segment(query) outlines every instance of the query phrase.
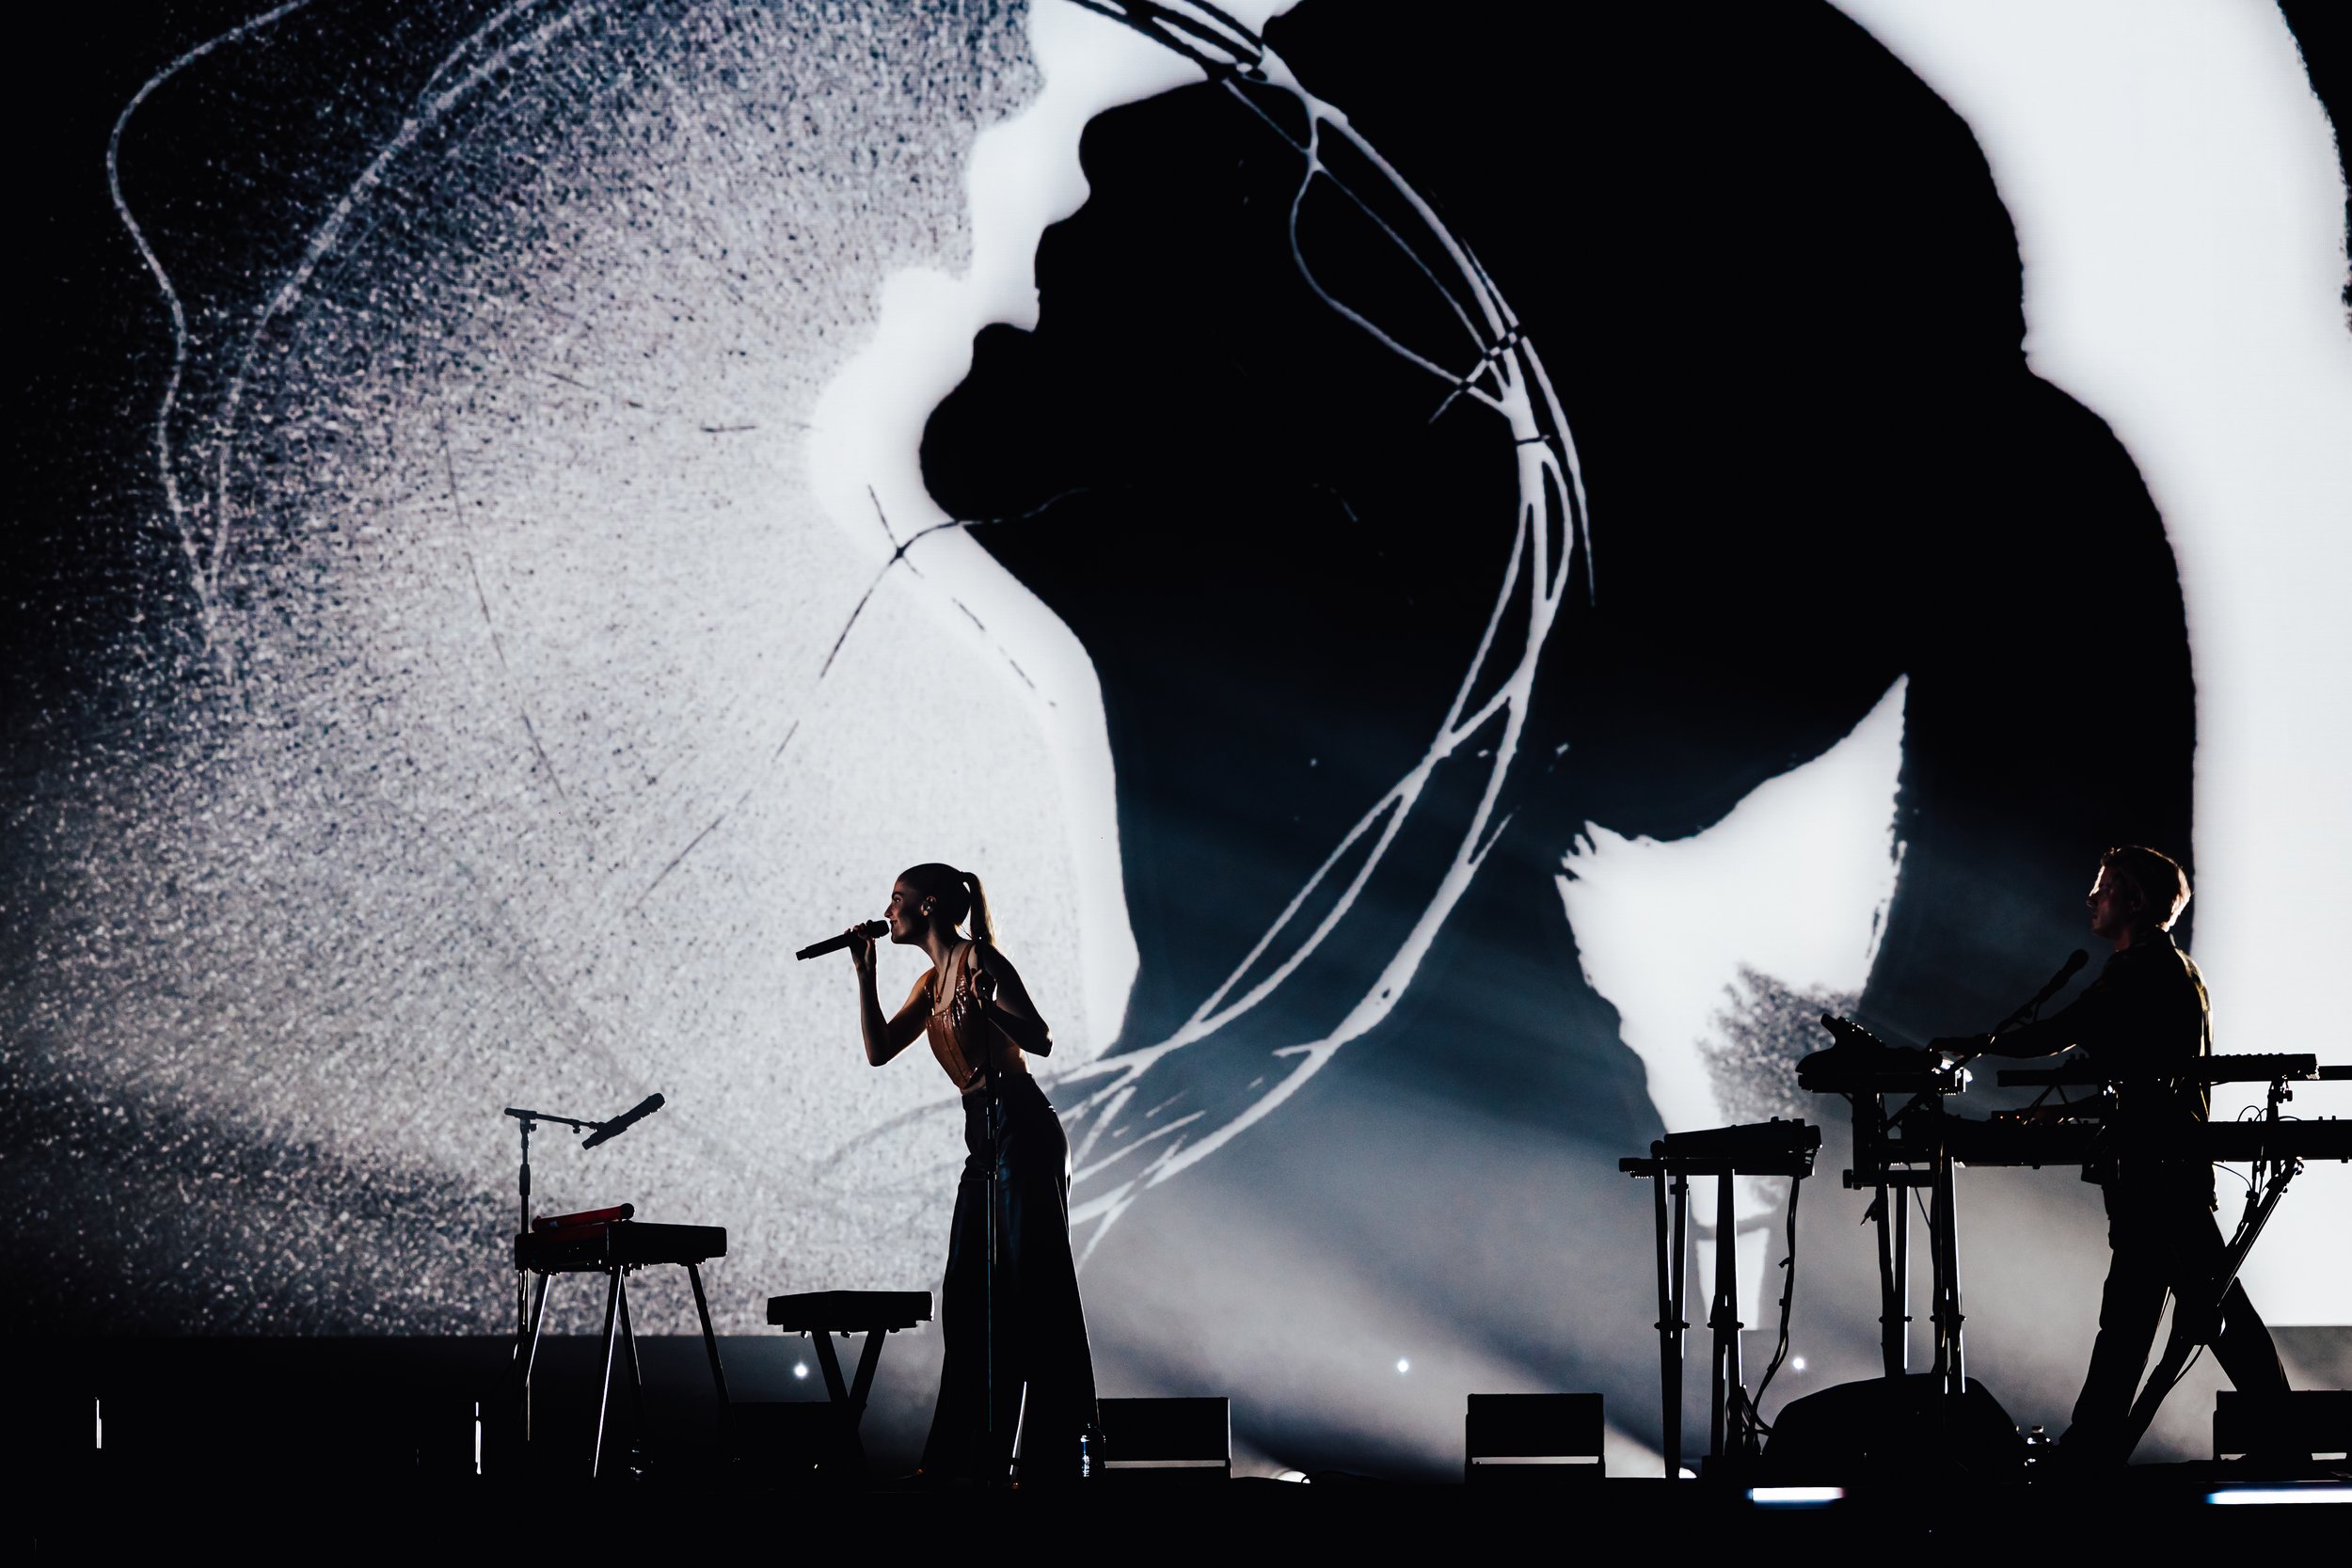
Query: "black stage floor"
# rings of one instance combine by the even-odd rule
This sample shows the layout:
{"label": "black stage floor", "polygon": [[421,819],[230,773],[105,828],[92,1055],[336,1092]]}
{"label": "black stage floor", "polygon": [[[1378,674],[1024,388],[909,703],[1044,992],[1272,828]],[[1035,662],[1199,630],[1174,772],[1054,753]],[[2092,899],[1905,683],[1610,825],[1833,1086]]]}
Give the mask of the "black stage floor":
{"label": "black stage floor", "polygon": [[1660,1557],[1704,1550],[1890,1548],[2031,1551],[2115,1548],[2312,1550],[2314,1561],[2342,1560],[2352,1485],[2304,1481],[2258,1497],[2249,1480],[2193,1466],[2142,1466],[2109,1483],[1987,1489],[1934,1476],[1812,1507],[1771,1506],[1705,1483],[1622,1478],[1559,1489],[1255,1480],[1161,1485],[1116,1481],[1048,1490],[855,1491],[711,1480],[502,1484],[492,1479],[426,1480],[364,1473],[293,1485],[262,1472],[225,1481],[95,1476],[33,1492],[16,1538],[53,1550],[174,1551],[232,1544],[249,1557],[329,1551],[340,1557],[501,1546],[728,1551],[740,1547],[885,1554],[1042,1549],[1063,1558],[1093,1553],[1217,1559],[1279,1552],[1497,1560],[1593,1551]]}
{"label": "black stage floor", "polygon": [[[2241,1463],[2141,1465],[2089,1476],[2042,1470],[1992,1478],[1941,1463],[1847,1482],[1836,1497],[1775,1499],[1727,1481],[1619,1476],[1529,1485],[1532,1469],[1476,1484],[1327,1469],[1300,1481],[1113,1475],[1089,1482],[1012,1490],[926,1489],[793,1465],[788,1445],[746,1443],[747,1425],[722,1419],[698,1338],[649,1336],[645,1417],[641,1424],[616,1405],[604,1481],[589,1481],[600,1345],[551,1340],[529,1450],[518,1449],[500,1396],[510,1354],[501,1340],[55,1340],[24,1345],[4,1455],[21,1535],[54,1551],[174,1551],[232,1536],[250,1556],[331,1549],[342,1555],[534,1544],[680,1548],[730,1545],[998,1552],[1033,1538],[1062,1551],[1208,1555],[1241,1551],[1494,1554],[1583,1548],[1650,1553],[1752,1546],[2097,1546],[2106,1542],[2185,1548],[2313,1542],[2325,1560],[2343,1560],[2352,1478],[2315,1465],[2291,1477]],[[769,1413],[751,1342],[725,1340],[738,1401]],[[875,1433],[873,1477],[912,1464],[901,1434]]]}

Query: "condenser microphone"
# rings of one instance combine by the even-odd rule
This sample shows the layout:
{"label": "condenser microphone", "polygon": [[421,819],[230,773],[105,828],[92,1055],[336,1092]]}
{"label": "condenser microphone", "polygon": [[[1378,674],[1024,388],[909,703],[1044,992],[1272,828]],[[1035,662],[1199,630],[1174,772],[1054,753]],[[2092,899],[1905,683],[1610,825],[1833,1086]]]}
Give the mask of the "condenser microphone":
{"label": "condenser microphone", "polygon": [[617,1136],[638,1121],[662,1108],[665,1102],[664,1095],[655,1093],[618,1117],[600,1124],[580,1146],[582,1149],[596,1147]]}
{"label": "condenser microphone", "polygon": [[889,927],[885,921],[875,920],[860,924],[850,932],[845,932],[799,950],[795,955],[797,959],[805,960],[841,950],[849,946],[855,935],[877,941],[888,934]]}

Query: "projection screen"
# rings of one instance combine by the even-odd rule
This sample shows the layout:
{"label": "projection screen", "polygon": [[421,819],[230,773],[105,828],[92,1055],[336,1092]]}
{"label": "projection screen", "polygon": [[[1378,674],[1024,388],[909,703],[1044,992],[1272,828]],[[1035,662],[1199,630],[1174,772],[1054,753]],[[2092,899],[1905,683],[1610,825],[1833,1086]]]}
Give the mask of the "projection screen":
{"label": "projection screen", "polygon": [[[918,1056],[866,1067],[847,961],[789,955],[879,909],[907,864],[972,868],[1058,1043],[1038,1069],[1073,1142],[1073,1228],[1104,1392],[1237,1392],[1241,1437],[1268,1462],[1443,1469],[1467,1391],[1599,1388],[1623,1456],[1658,1443],[1648,1196],[1615,1169],[1661,1132],[1796,1114],[1832,1128],[1803,1227],[1790,1394],[1871,1372],[1878,1305],[1832,1102],[1794,1085],[1826,1010],[1913,1042],[1988,1028],[2089,939],[2080,898],[2108,845],[2152,843],[2187,864],[2197,891],[2180,930],[2212,987],[2217,1049],[2352,1054],[2322,981],[2351,935],[2349,672],[2344,169],[2287,21],[2251,5],[1869,1],[1724,8],[1254,4],[1217,13],[1263,54],[1153,37],[1140,6],[300,1],[109,21],[33,92],[53,138],[20,433],[6,811],[6,1201],[20,1219],[8,1295],[20,1327],[120,1335],[496,1335],[512,1324],[516,1105],[601,1119],[658,1090],[665,1109],[594,1151],[546,1129],[532,1155],[542,1212],[630,1200],[643,1215],[730,1227],[712,1303],[723,1331],[755,1333],[769,1293],[936,1283],[960,1148],[954,1091]],[[2061,1421],[2090,1346],[2105,1248],[2096,1190],[2054,1168],[1965,1173],[1971,1365],[2020,1420]],[[2274,1324],[2352,1323],[2344,1167],[2313,1166],[2284,1202],[2246,1278]],[[1745,1322],[1772,1326],[1787,1184],[1740,1190]],[[2154,1441],[2197,1451],[2202,1411],[2176,1400]],[[2299,1115],[2352,1112],[2340,1084],[2299,1090]],[[885,948],[882,994],[904,994],[920,958]],[[691,1310],[660,1297],[644,1326],[683,1332]],[[1965,1112],[2023,1103],[1983,1076]]]}

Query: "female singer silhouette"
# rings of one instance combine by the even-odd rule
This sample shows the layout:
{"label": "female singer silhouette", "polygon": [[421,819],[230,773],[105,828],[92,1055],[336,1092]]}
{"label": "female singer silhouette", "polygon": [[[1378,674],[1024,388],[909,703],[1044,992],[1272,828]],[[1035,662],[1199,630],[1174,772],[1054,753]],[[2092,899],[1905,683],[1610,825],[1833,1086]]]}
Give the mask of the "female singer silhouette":
{"label": "female singer silhouette", "polygon": [[[996,948],[979,878],[935,862],[909,868],[897,879],[885,913],[892,942],[921,947],[932,961],[897,1013],[885,1019],[875,988],[875,942],[852,926],[850,951],[859,986],[861,1027],[868,1064],[883,1066],[924,1034],[936,1059],[961,1095],[967,1156],[954,1206],[942,1307],[946,1350],[940,1388],[921,1471],[931,1479],[997,1481],[1009,1474],[1018,1432],[1030,1483],[1075,1476],[1081,1438],[1095,1426],[1096,1407],[1092,1365],[1068,1234],[1069,1146],[1056,1114],[1027,1069],[1025,1055],[1050,1053],[1052,1037],[1016,971]],[[957,929],[969,916],[970,936]]]}

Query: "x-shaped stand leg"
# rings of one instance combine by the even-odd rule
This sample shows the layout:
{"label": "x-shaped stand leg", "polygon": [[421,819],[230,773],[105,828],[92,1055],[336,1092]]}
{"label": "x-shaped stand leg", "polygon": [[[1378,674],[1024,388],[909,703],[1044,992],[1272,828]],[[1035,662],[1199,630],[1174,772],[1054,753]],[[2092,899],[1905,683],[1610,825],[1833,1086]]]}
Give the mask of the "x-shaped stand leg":
{"label": "x-shaped stand leg", "polygon": [[866,1475],[866,1460],[859,1429],[886,1333],[876,1329],[867,1333],[853,1381],[846,1388],[839,1361],[831,1332],[819,1330],[810,1334],[833,1405],[838,1414],[846,1449],[859,1481]]}

